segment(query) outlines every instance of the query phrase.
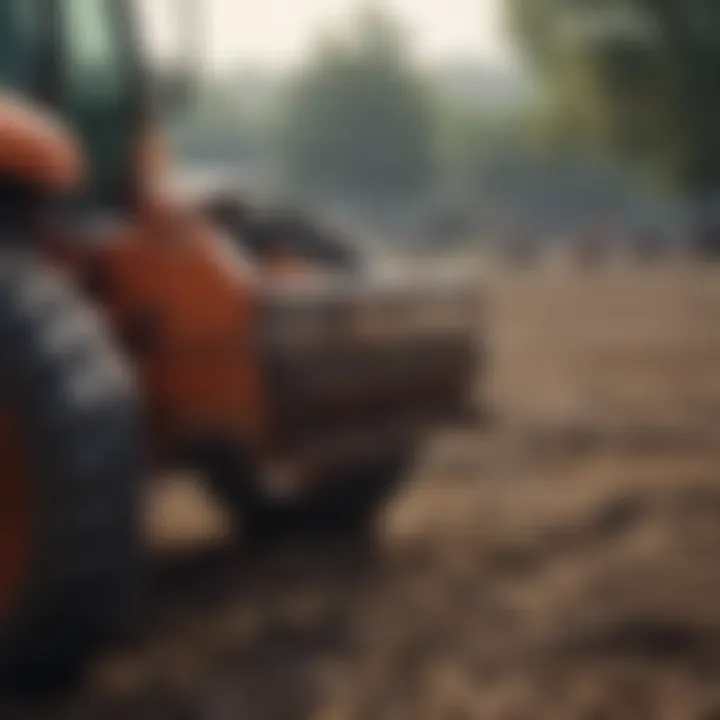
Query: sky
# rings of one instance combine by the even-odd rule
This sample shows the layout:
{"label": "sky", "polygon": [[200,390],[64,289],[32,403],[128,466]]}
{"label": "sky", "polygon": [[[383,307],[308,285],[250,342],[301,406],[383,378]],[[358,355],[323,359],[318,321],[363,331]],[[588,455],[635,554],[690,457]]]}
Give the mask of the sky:
{"label": "sky", "polygon": [[[204,53],[211,68],[223,68],[243,64],[268,65],[286,67],[300,61],[311,48],[318,33],[328,28],[342,28],[355,9],[366,0],[203,0],[195,0],[204,23]],[[415,50],[420,59],[429,62],[445,59],[475,57],[494,64],[505,65],[513,59],[503,30],[502,17],[502,0],[378,0],[380,4],[391,10],[412,33]],[[169,34],[170,20],[182,0],[144,0],[153,19],[152,23],[157,35]]]}

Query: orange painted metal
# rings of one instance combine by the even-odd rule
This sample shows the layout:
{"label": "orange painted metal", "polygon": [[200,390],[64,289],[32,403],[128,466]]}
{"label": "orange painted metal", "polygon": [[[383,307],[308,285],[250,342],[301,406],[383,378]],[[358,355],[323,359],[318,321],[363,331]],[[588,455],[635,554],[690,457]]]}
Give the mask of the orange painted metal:
{"label": "orange painted metal", "polygon": [[0,174],[53,190],[66,191],[73,188],[81,181],[83,170],[80,152],[70,133],[65,130],[59,121],[8,92],[0,92]]}
{"label": "orange painted metal", "polygon": [[91,300],[106,312],[119,345],[134,366],[140,383],[150,430],[158,461],[196,439],[228,439],[250,449],[258,449],[266,440],[266,423],[262,368],[254,346],[258,272],[238,252],[232,242],[197,213],[177,203],[163,192],[158,154],[140,153],[137,158],[146,164],[138,170],[156,173],[155,181],[138,185],[142,192],[136,212],[125,217],[122,227],[111,229],[93,228],[86,237],[75,235],[54,242],[55,255],[77,275],[81,284],[87,278]]}
{"label": "orange painted metal", "polygon": [[22,592],[30,565],[33,539],[32,524],[32,483],[28,449],[19,424],[10,412],[0,410],[0,622],[10,616],[22,599]]}

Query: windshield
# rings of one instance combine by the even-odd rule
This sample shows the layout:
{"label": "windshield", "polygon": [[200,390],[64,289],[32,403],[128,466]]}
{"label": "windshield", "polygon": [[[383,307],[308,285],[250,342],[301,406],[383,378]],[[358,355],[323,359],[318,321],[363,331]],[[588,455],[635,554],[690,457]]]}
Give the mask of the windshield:
{"label": "windshield", "polygon": [[1,0],[0,5],[0,88],[9,88],[26,94],[34,92],[36,86],[41,37],[41,16],[37,0]]}

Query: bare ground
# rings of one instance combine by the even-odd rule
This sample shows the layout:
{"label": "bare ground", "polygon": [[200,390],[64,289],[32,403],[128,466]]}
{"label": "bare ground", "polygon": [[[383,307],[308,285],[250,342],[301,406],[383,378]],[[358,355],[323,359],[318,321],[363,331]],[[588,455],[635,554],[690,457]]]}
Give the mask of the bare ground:
{"label": "bare ground", "polygon": [[[498,418],[490,434],[468,431],[438,440],[428,451],[407,491],[387,510],[382,536],[374,549],[287,547],[253,559],[222,544],[223,516],[185,488],[163,492],[153,519],[155,539],[165,547],[157,561],[157,581],[146,630],[124,648],[99,661],[80,692],[59,702],[2,708],[0,717],[72,720],[359,720],[488,719],[720,718],[720,271],[695,267],[645,270],[614,269],[586,274],[557,271],[497,275],[489,279],[487,329],[495,356],[489,385]],[[201,541],[190,553],[179,541]]]}

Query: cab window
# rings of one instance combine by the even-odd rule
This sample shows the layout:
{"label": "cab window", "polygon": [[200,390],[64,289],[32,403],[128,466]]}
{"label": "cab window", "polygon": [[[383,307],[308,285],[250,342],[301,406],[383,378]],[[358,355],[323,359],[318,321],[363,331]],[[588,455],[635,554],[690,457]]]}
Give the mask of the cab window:
{"label": "cab window", "polygon": [[59,4],[62,66],[61,98],[64,114],[82,141],[87,168],[86,182],[79,205],[84,208],[111,209],[124,205],[128,201],[130,169],[129,161],[132,151],[136,116],[132,49],[122,3],[112,0],[64,0]]}
{"label": "cab window", "polygon": [[7,88],[28,95],[34,94],[39,80],[38,75],[41,53],[42,33],[43,3],[36,0],[3,0],[0,4],[0,87]]}

